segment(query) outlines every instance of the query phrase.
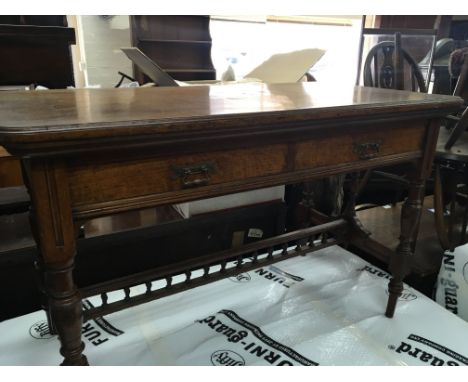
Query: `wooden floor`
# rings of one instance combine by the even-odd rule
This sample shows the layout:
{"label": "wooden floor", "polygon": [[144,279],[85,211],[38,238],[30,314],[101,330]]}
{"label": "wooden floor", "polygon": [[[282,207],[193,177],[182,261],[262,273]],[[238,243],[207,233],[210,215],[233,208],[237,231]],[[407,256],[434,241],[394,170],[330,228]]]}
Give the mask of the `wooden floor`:
{"label": "wooden floor", "polygon": [[[435,227],[435,219],[434,214],[431,210],[433,209],[433,199],[431,195],[425,198],[422,211],[420,228],[415,253],[412,260],[412,272],[409,276],[405,278],[405,282],[430,298],[433,298],[435,286],[443,255],[443,250],[438,239]],[[382,244],[392,249],[397,248],[400,231],[400,222],[401,202],[393,207],[377,207],[359,212],[358,216],[366,228],[369,227],[373,238]],[[354,253],[373,264],[387,271],[389,270],[386,263],[367,254],[362,252],[357,248],[348,248]]]}
{"label": "wooden floor", "polygon": [[[439,271],[443,250],[439,242],[435,228],[435,220],[433,210],[433,200],[432,196],[425,197],[422,213],[420,227],[414,260],[414,268],[421,277],[427,276]],[[400,224],[401,202],[395,206],[390,205],[368,209],[358,212],[358,217],[366,228],[370,230],[374,239],[386,246],[393,249],[398,245],[398,240],[400,232]]]}

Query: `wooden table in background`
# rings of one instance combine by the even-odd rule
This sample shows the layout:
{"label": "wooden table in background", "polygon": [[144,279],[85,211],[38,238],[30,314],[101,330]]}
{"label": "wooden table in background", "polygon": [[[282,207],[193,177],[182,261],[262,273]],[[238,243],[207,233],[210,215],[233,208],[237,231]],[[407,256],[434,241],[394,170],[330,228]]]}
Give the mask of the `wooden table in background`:
{"label": "wooden table in background", "polygon": [[[462,103],[459,98],[352,86],[333,91],[317,83],[271,84],[252,84],[166,88],[54,90],[44,92],[0,92],[0,143],[23,161],[25,181],[32,198],[32,228],[40,253],[38,264],[48,298],[49,323],[60,339],[64,365],[86,365],[80,329],[83,321],[254,268],[345,241],[366,240],[354,215],[353,197],[343,216],[323,225],[304,229],[218,253],[199,257],[78,291],[73,278],[76,235],[79,227],[86,220],[119,212],[193,200],[282,184],[292,183],[404,162],[414,163],[409,194],[402,212],[402,230],[400,243],[391,261],[392,278],[390,282],[386,316],[393,316],[397,298],[400,293],[418,224],[425,179],[430,172],[441,117],[458,109]],[[102,305],[83,311],[81,302],[83,297],[101,294]],[[126,297],[121,301],[107,302],[107,292],[123,288]],[[146,283],[146,294],[130,296],[130,286]],[[154,290],[153,280],[165,280],[165,287]],[[173,275],[185,274],[185,281],[173,284]],[[251,256],[251,262],[241,262],[245,256]],[[321,233],[321,243],[313,241]],[[214,265],[220,265],[220,270],[213,271]]]}

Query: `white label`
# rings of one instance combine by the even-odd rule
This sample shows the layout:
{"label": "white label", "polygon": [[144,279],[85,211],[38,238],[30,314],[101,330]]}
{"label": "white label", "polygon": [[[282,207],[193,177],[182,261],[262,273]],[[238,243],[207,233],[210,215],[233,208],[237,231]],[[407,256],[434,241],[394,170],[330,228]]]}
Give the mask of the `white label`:
{"label": "white label", "polygon": [[255,228],[250,228],[248,232],[248,237],[258,238],[262,238],[263,236],[263,231],[261,229]]}

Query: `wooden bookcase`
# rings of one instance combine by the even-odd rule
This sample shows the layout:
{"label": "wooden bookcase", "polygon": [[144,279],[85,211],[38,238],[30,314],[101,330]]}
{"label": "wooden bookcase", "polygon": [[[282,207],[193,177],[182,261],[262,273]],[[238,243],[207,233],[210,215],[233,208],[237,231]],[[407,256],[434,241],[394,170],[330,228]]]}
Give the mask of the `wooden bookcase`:
{"label": "wooden bookcase", "polygon": [[[143,16],[130,16],[132,45],[137,47],[174,78],[181,81],[198,80],[212,80],[216,78],[216,73],[211,58],[212,41],[209,29],[209,16],[163,16],[145,15]],[[141,83],[151,81],[134,66],[134,77]]]}
{"label": "wooden bookcase", "polygon": [[66,19],[62,16],[1,16],[0,21],[0,54],[2,58],[0,62],[0,86],[29,85],[33,84],[55,89],[74,85],[73,69],[70,46],[75,43],[75,30],[66,26]]}

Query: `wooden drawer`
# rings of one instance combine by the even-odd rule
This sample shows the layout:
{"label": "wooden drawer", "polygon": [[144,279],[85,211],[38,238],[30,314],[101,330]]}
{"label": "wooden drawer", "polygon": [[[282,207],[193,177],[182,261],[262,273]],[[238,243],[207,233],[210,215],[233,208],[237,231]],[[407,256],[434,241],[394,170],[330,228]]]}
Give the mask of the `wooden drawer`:
{"label": "wooden drawer", "polygon": [[187,190],[212,188],[224,184],[264,176],[280,174],[286,170],[288,144],[277,144],[264,147],[211,152],[200,154],[172,156],[168,158],[137,159],[133,160],[91,164],[87,161],[82,163],[78,160],[71,161],[68,165],[70,171],[69,180],[72,200],[74,205],[90,204],[155,194],[162,194]]}
{"label": "wooden drawer", "polygon": [[400,155],[403,160],[418,156],[423,147],[426,129],[423,123],[412,123],[405,126],[384,125],[380,131],[373,126],[354,127],[347,132],[346,128],[336,129],[331,132],[318,131],[301,142],[287,142],[262,146],[262,142],[258,142],[256,147],[194,154],[175,155],[170,153],[166,157],[140,158],[134,157],[124,160],[117,157],[105,160],[75,159],[68,163],[71,198],[76,212],[81,216],[107,211],[111,213],[122,210],[210,197],[243,190],[299,181],[306,171],[313,175],[314,170],[338,172],[359,166],[359,162],[372,160],[376,166],[390,157],[397,160]]}
{"label": "wooden drawer", "polygon": [[423,147],[426,129],[422,122],[419,126],[417,123],[406,126],[384,125],[379,130],[367,128],[363,128],[359,130],[353,129],[352,133],[342,133],[328,136],[323,138],[319,137],[297,144],[294,167],[297,170],[342,164],[348,164],[365,160],[384,158],[390,156],[409,153],[420,152]]}

